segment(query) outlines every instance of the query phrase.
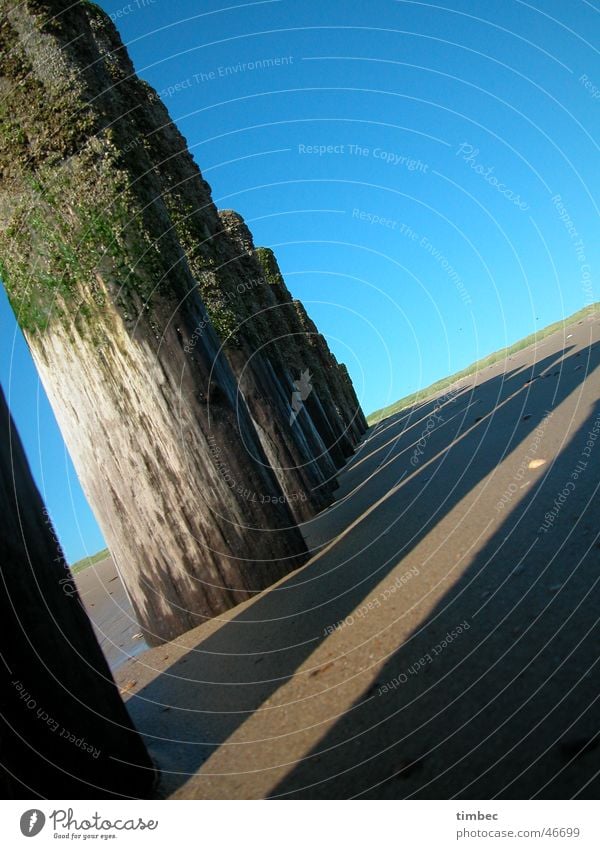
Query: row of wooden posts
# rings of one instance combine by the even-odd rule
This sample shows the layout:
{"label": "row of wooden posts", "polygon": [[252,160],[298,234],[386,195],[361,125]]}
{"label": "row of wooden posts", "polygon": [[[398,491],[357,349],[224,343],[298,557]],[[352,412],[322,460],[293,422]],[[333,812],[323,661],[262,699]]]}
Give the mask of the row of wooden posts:
{"label": "row of wooden posts", "polygon": [[[308,560],[301,526],[332,502],[336,475],[356,447],[367,425],[345,366],[339,364],[301,303],[291,297],[272,250],[255,247],[249,228],[235,211],[219,211],[183,138],[154,91],[138,77],[112,22],[97,6],[57,0],[0,1],[0,84],[10,95],[10,118],[0,144],[0,273],[85,492],[101,526],[148,644],[169,640],[259,592]],[[7,795],[56,795],[85,798],[107,795],[148,795],[155,770],[124,707],[71,580],[2,396],[1,513],[3,545],[1,615],[7,629],[2,651],[7,682],[4,732],[0,742]]]}

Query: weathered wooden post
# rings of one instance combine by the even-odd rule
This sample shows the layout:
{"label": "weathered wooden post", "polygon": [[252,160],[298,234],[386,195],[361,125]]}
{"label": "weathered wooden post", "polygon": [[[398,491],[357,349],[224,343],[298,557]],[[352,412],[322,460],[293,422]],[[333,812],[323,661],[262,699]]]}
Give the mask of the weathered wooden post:
{"label": "weathered wooden post", "polygon": [[353,451],[359,434],[353,420],[363,414],[354,395],[358,414],[350,414],[344,381],[349,381],[347,370],[341,371],[324,338],[310,319],[301,303],[292,299],[271,249],[255,247],[251,233],[241,216],[233,210],[220,210],[219,216],[237,252],[236,258],[228,260],[227,265],[236,271],[241,282],[237,285],[244,291],[244,281],[258,281],[260,285],[250,286],[241,304],[240,315],[241,332],[253,336],[252,342],[268,361],[288,399],[293,394],[295,381],[303,371],[311,374],[310,392],[302,400],[302,413],[294,420],[298,445],[307,445],[313,466],[319,467],[322,480],[331,481],[336,471]]}
{"label": "weathered wooden post", "polygon": [[306,335],[308,347],[312,349],[315,365],[315,371],[319,374],[323,391],[327,393],[331,405],[338,413],[339,421],[342,425],[344,435],[350,442],[353,449],[366,429],[366,421],[353,389],[346,366],[338,363],[334,356],[329,349],[327,342],[308,315],[304,307],[300,301],[295,300],[294,305],[299,326]]}
{"label": "weathered wooden post", "polygon": [[[234,269],[238,280],[237,288],[244,292],[238,311],[241,354],[227,345],[228,356],[245,397],[254,394],[247,374],[254,369],[270,376],[271,388],[268,395],[276,411],[282,437],[279,442],[290,443],[294,457],[294,473],[308,481],[306,485],[311,494],[310,505],[318,510],[330,502],[337,469],[336,445],[332,441],[327,445],[319,428],[307,410],[316,400],[311,383],[307,387],[306,397],[302,401],[302,416],[293,410],[294,387],[291,375],[291,363],[296,368],[298,377],[302,369],[309,370],[310,357],[305,338],[291,333],[286,321],[284,312],[258,258],[250,231],[239,214],[231,210],[221,210],[219,216],[235,254],[228,264],[229,268]],[[272,465],[282,467],[276,454],[272,460]],[[281,469],[289,475],[289,470]]]}
{"label": "weathered wooden post", "polygon": [[[281,273],[276,257],[271,249],[261,247],[256,249],[255,254],[274,293],[291,338],[295,340],[304,360],[309,364],[314,377],[316,390],[313,401],[319,401],[323,411],[314,411],[314,419],[320,421],[323,438],[332,453],[336,447],[339,466],[352,451],[366,427],[366,422],[353,388],[349,393],[347,385],[350,381],[346,366],[338,364],[327,343],[310,318],[301,302],[292,298]],[[290,366],[294,358],[292,352],[288,350],[287,359]],[[312,399],[308,399],[309,412]]]}
{"label": "weathered wooden post", "polygon": [[[156,159],[156,137],[175,160],[182,144],[169,124],[161,137],[155,92],[137,78],[111,21],[97,6],[63,0],[0,0],[0,83],[3,130],[0,136],[0,274],[27,341],[83,486],[125,582],[147,641],[152,644],[171,638],[253,595],[303,563],[307,551],[225,358],[217,355],[220,344],[190,268],[177,217],[187,212],[168,203],[167,184],[174,175]],[[215,211],[206,210],[205,231],[222,230]],[[213,247],[203,253],[206,273],[215,266]],[[224,303],[221,319],[226,328],[228,312]]]}
{"label": "weathered wooden post", "polygon": [[0,388],[0,592],[2,707],[2,727],[0,731],[0,785],[5,791],[3,798],[25,798],[36,796],[51,798],[148,797],[153,787],[154,767],[127,713],[80,600],[33,478]]}

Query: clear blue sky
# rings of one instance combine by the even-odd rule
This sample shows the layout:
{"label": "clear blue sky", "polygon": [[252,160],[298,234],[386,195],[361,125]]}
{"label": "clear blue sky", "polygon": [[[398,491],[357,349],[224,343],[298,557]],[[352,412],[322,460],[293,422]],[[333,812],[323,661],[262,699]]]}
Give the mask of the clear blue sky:
{"label": "clear blue sky", "polygon": [[[220,208],[236,208],[246,219],[258,245],[273,246],[292,293],[302,299],[338,357],[347,363],[366,412],[372,411],[598,299],[598,152],[600,97],[600,14],[585,0],[486,1],[444,0],[445,5],[387,0],[272,0],[228,6],[223,0],[103,0],[102,7],[114,17],[139,74],[161,92],[166,106],[183,132]],[[25,347],[2,294],[0,299],[1,347],[0,379],[6,390],[38,482],[70,561],[96,550],[104,544],[81,491]]]}

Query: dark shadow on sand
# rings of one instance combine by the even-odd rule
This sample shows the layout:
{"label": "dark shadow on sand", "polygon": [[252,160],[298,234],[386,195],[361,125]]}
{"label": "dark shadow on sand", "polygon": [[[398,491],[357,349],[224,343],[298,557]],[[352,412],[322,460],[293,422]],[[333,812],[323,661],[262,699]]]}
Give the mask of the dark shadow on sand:
{"label": "dark shadow on sand", "polygon": [[[337,503],[315,520],[308,533],[318,552],[313,561],[273,588],[189,652],[128,701],[128,708],[163,772],[162,793],[169,794],[186,781],[235,730],[296,672],[327,635],[327,627],[346,618],[421,539],[510,453],[530,437],[547,413],[571,394],[600,362],[598,344],[574,355],[570,348],[467,388],[446,399],[435,415],[442,418],[428,436],[416,467],[409,462],[428,419],[439,405],[435,400],[399,413],[372,429],[344,471]],[[394,720],[409,691],[400,688],[385,696],[368,693],[272,793],[347,798],[385,780],[373,795],[405,795],[423,785],[423,777],[438,775],[441,754],[425,754],[438,739],[432,731],[410,733],[440,707],[439,733],[447,734],[467,720],[488,691],[492,704],[482,728],[497,728],[502,699],[493,697],[510,675],[510,662],[491,667],[513,626],[510,610],[522,596],[530,579],[527,569],[510,579],[477,616],[484,592],[492,594],[525,551],[521,532],[514,531],[523,509],[511,510],[493,545],[482,551],[432,615],[390,661],[379,679],[391,677],[423,656],[452,627],[467,617],[472,624],[452,648],[413,680],[415,688],[435,694]],[[475,755],[473,763],[464,765],[460,782],[454,770],[419,791],[421,796],[451,795],[479,773]],[[469,680],[484,672],[484,678],[454,704],[451,695],[466,688],[462,677],[444,674],[478,643],[477,660],[469,664]],[[547,616],[543,626],[534,625],[518,659],[520,669],[548,631]],[[543,482],[544,492],[552,493],[570,461],[566,449]],[[538,497],[523,526],[537,529],[549,496]],[[368,544],[362,551],[347,528],[354,522],[368,522]],[[543,655],[533,679],[526,671],[526,691],[553,670]],[[474,798],[488,786],[499,787],[505,779],[495,774],[494,783],[483,779],[465,793]],[[508,610],[508,620],[484,642],[480,642]],[[556,547],[561,543],[556,529],[543,545]],[[532,612],[540,606],[547,589],[538,589]],[[325,524],[336,541],[327,547]],[[335,756],[320,757],[324,749],[335,751]],[[511,540],[509,549],[500,545],[504,536]],[[389,778],[404,768],[405,778]],[[377,754],[392,742],[389,755]],[[367,731],[379,720],[381,730]],[[564,575],[565,564],[555,566]],[[342,769],[344,777],[332,777]]]}

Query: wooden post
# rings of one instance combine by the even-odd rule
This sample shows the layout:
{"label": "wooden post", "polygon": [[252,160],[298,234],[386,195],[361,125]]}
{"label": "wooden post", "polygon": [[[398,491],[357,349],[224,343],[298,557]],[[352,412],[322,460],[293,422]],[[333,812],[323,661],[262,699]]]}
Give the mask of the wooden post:
{"label": "wooden post", "polygon": [[5,792],[3,798],[76,798],[149,797],[155,776],[151,760],[128,715],[86,615],[32,476],[19,439],[0,389],[0,619],[3,634],[0,643],[2,686],[2,724],[0,735],[1,784]]}

